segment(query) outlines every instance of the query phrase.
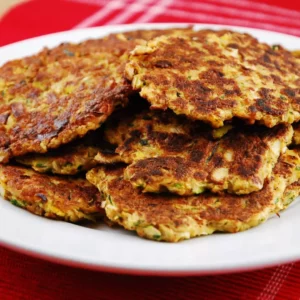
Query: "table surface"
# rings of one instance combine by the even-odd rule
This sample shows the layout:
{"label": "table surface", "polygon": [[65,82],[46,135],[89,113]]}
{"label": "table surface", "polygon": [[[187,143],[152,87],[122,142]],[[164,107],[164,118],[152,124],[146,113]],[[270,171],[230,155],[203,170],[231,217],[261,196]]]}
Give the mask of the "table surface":
{"label": "table surface", "polygon": [[[155,299],[300,299],[300,262],[275,267],[258,271],[216,276],[167,278],[143,277],[102,273],[62,266],[14,252],[0,246],[0,299]],[[34,0],[24,2],[10,10],[0,20],[0,46],[23,39],[44,34],[70,29],[101,25],[140,22],[187,22],[220,23],[253,27],[283,32],[300,36],[300,1],[266,0],[195,0],[191,1],[179,0],[126,0],[122,1],[90,0]],[[10,5],[14,4],[19,0],[0,0],[0,12]],[[119,7],[119,9],[107,9],[107,7]]]}

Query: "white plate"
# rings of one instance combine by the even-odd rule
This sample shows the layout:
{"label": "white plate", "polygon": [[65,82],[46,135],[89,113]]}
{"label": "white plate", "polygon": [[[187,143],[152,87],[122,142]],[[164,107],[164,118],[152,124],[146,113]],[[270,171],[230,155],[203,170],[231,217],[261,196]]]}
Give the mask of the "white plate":
{"label": "white plate", "polygon": [[[197,238],[175,244],[160,243],[139,238],[133,233],[120,229],[112,229],[102,225],[96,225],[92,228],[83,227],[67,223],[45,219],[31,214],[0,199],[0,243],[23,252],[54,261],[82,267],[106,271],[139,274],[173,275],[212,274],[253,269],[292,261],[300,259],[300,238],[298,229],[300,229],[300,202],[296,203],[286,211],[282,213],[280,218],[274,217],[263,225],[241,233],[233,234],[215,234],[211,236]],[[64,41],[78,42],[90,38],[100,37],[112,32],[132,30],[140,28],[160,28],[179,25],[173,24],[132,25],[112,26],[77,30],[44,36],[20,42],[0,48],[0,65],[9,60],[32,54],[40,50],[45,46],[52,47]],[[277,33],[247,28],[224,26],[198,25],[197,28],[228,28],[252,34],[262,41],[272,44],[281,44],[290,49],[300,49],[300,38]]]}

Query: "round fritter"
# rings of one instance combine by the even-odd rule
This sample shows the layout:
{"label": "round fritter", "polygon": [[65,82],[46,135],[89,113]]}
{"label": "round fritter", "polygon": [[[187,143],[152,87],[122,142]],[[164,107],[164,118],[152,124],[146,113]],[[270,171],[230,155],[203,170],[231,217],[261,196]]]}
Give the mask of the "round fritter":
{"label": "round fritter", "polygon": [[122,114],[120,113],[119,119],[115,118],[105,126],[104,136],[107,141],[112,144],[117,145],[116,151],[121,157],[124,162],[131,163],[140,159],[162,155],[166,152],[169,152],[179,154],[184,144],[190,141],[193,128],[193,125],[183,117],[178,117],[170,111],[160,112],[145,110],[137,114],[127,113],[127,111]]}
{"label": "round fritter", "polygon": [[289,208],[288,207],[300,194],[300,180],[297,181],[287,187],[284,194],[283,199],[283,209]]}
{"label": "round fritter", "polygon": [[10,157],[22,155],[31,152],[45,153],[48,149],[56,148],[62,144],[66,144],[76,138],[84,136],[88,131],[97,129],[117,107],[126,105],[131,88],[123,77],[123,69],[127,55],[118,44],[117,41],[98,40],[88,41],[78,44],[63,44],[51,50],[47,49],[36,55],[19,60],[12,61],[4,65],[0,70],[0,160],[5,163]]}
{"label": "round fritter", "polygon": [[36,171],[42,173],[49,172],[55,174],[74,175],[83,171],[90,170],[98,164],[94,158],[100,150],[99,147],[94,146],[90,146],[82,144],[76,145],[66,145],[59,148],[55,150],[50,151],[43,155],[39,154],[31,154],[24,156],[16,158],[16,161],[24,165],[32,167]]}
{"label": "round fritter", "polygon": [[142,237],[159,241],[175,242],[197,236],[211,234],[216,231],[237,232],[251,228],[267,220],[269,216],[284,208],[282,197],[286,187],[299,179],[300,174],[298,170],[300,165],[300,158],[294,151],[289,151],[281,157],[272,174],[267,180],[264,187],[261,191],[241,196],[224,193],[220,195],[206,193],[196,196],[185,197],[167,194],[145,194],[133,188],[129,181],[124,180],[123,175],[124,168],[119,166],[111,167],[99,167],[87,172],[87,179],[99,188],[105,198],[104,207],[108,218],[130,230],[134,230]]}
{"label": "round fritter", "polygon": [[171,30],[136,31],[119,34],[112,34],[102,39],[90,40],[77,44],[65,43],[51,50],[45,49],[37,55],[9,62],[0,68],[0,161],[7,162],[10,157],[23,155],[30,152],[45,153],[50,149],[58,147],[86,134],[88,131],[97,129],[103,123],[116,107],[126,105],[128,96],[132,91],[131,85],[125,80],[123,75],[129,52],[143,39],[152,38],[166,33],[191,31],[191,29],[169,29]]}
{"label": "round fritter", "polygon": [[132,83],[133,88],[140,91],[140,95],[148,100],[151,104],[153,109],[171,109],[177,114],[185,114],[190,118],[204,121],[215,127],[222,127],[225,120],[229,120],[235,117],[241,118],[252,124],[256,121],[267,126],[272,127],[279,123],[291,123],[300,119],[300,107],[299,103],[300,95],[300,64],[292,54],[279,46],[271,46],[261,43],[249,35],[228,31],[219,31],[206,30],[188,35],[177,35],[161,36],[135,48],[126,66],[126,76]]}
{"label": "round fritter", "polygon": [[[282,124],[270,129],[262,126],[239,126],[233,129],[228,125],[218,130],[214,130],[200,122],[193,122],[181,116],[177,116],[170,111],[163,112],[146,110],[135,115],[125,116],[118,121],[114,120],[112,125],[108,123],[104,130],[105,138],[111,143],[117,145],[116,151],[120,156],[120,160],[130,164],[125,171],[125,177],[135,186],[146,192],[161,192],[167,190],[182,195],[198,194],[207,189],[217,192],[225,190],[238,194],[247,194],[261,189],[265,179],[271,172],[280,154],[285,151],[286,147],[291,141],[293,133],[292,126]],[[216,131],[220,131],[219,135],[224,136],[217,140],[212,137]]]}
{"label": "round fritter", "polygon": [[292,52],[293,56],[299,59],[300,59],[300,50],[296,50]]}
{"label": "round fritter", "polygon": [[[148,30],[146,29],[131,31],[124,32],[115,34],[115,35],[118,39],[126,41],[134,40],[143,40],[148,41],[160,36],[164,35],[169,35],[173,34],[184,35],[190,34],[194,32],[192,27],[185,27],[183,28],[179,28],[159,29],[152,29]],[[114,36],[114,34],[111,35]]]}
{"label": "round fritter", "polygon": [[54,219],[63,220],[71,222],[77,222],[83,220],[94,220],[98,217],[103,216],[103,210],[101,207],[101,199],[99,191],[85,179],[77,178],[70,178],[53,176],[37,173],[35,171],[21,167],[6,165],[0,165],[0,175],[1,195],[15,205],[23,208],[35,214]]}
{"label": "round fritter", "polygon": [[56,174],[73,175],[85,171],[87,171],[96,166],[98,163],[94,156],[100,157],[100,155],[108,159],[110,157],[116,156],[114,146],[103,140],[103,131],[100,129],[89,133],[84,137],[71,143],[50,151],[45,154],[30,154],[20,157],[16,157],[16,161],[24,165],[30,166],[36,171],[41,173],[48,172]]}
{"label": "round fritter", "polygon": [[234,125],[228,124],[218,129],[212,129],[201,122],[193,121],[189,120],[183,116],[177,116],[171,110],[163,111],[150,111],[143,105],[133,112],[130,106],[123,110],[119,110],[107,123],[104,130],[104,137],[108,142],[117,146],[116,153],[120,155],[122,161],[126,163],[131,163],[141,159],[171,154],[180,155],[186,144],[190,144],[192,140],[203,137],[209,140],[218,139],[227,134],[233,127]]}
{"label": "round fritter", "polygon": [[296,122],[298,123],[294,123],[293,126],[294,133],[292,141],[293,145],[300,145],[300,122]]}

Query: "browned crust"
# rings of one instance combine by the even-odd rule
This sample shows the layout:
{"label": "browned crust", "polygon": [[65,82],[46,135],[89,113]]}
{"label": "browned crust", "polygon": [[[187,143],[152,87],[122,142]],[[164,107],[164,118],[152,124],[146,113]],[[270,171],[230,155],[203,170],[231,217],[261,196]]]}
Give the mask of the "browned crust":
{"label": "browned crust", "polygon": [[191,118],[205,121],[216,127],[222,127],[224,121],[237,117],[244,119],[251,123],[257,121],[271,128],[279,123],[292,122],[300,119],[300,92],[299,88],[300,76],[300,70],[299,63],[292,54],[279,46],[273,47],[260,43],[254,38],[247,34],[243,34],[227,31],[215,31],[207,30],[193,33],[189,36],[179,36],[159,37],[151,41],[145,46],[139,46],[134,50],[126,69],[127,78],[131,80],[134,88],[140,91],[141,96],[147,98],[154,109],[165,109],[170,108],[178,114],[185,114]]}
{"label": "browned crust", "polygon": [[[76,138],[84,136],[88,131],[97,129],[117,107],[126,105],[128,96],[132,91],[131,86],[123,76],[124,68],[129,53],[137,44],[142,43],[144,39],[149,39],[164,34],[170,33],[177,29],[149,31],[142,30],[118,34],[112,34],[102,39],[90,40],[77,44],[64,43],[53,49],[45,49],[36,55],[22,59],[9,62],[0,68],[0,161],[7,162],[11,157],[23,155],[32,152],[42,153],[70,142]],[[192,29],[178,29],[181,33]]]}
{"label": "browned crust", "polygon": [[[265,179],[272,171],[273,166],[277,161],[280,152],[273,158],[273,151],[270,147],[268,141],[285,140],[289,129],[284,124],[271,130],[264,128],[250,127],[246,127],[241,130],[233,130],[222,139],[218,141],[200,138],[187,145],[179,145],[177,151],[179,156],[173,155],[168,155],[140,160],[128,166],[125,172],[126,178],[136,185],[142,184],[142,190],[147,191],[160,192],[159,187],[164,188],[166,187],[172,191],[171,185],[183,185],[175,190],[180,194],[192,194],[197,192],[191,187],[184,191],[184,182],[202,182],[204,187],[206,182],[212,185],[209,189],[215,192],[221,191],[225,189],[238,194],[247,194],[262,188]],[[224,177],[217,175],[218,170],[227,172]],[[151,184],[157,184],[158,189],[151,189]],[[170,178],[169,182],[164,185],[164,178]],[[262,170],[268,168],[267,172],[262,173]],[[230,159],[226,159],[229,152],[230,154]],[[284,142],[284,147],[288,144]]]}
{"label": "browned crust", "polygon": [[300,122],[296,122],[298,123],[294,123],[293,126],[294,133],[292,143],[294,145],[300,145]]}
{"label": "browned crust", "polygon": [[[46,49],[34,56],[9,62],[0,69],[0,79],[3,83],[3,91],[0,96],[0,114],[2,135],[0,139],[0,149],[2,161],[7,161],[10,157],[22,155],[31,152],[43,153],[52,148],[57,148],[60,144],[65,144],[78,137],[84,136],[88,131],[97,129],[117,107],[126,105],[128,96],[131,92],[131,88],[123,77],[124,60],[121,46],[119,50],[116,40],[101,40],[87,41],[80,44],[63,44],[51,50]],[[111,48],[115,47],[121,52],[119,53]]]}
{"label": "browned crust", "polygon": [[[109,218],[130,230],[136,230],[138,234],[151,239],[173,241],[184,239],[203,234],[210,234],[215,231],[237,232],[257,225],[263,222],[272,214],[284,208],[282,198],[286,186],[298,180],[300,159],[296,152],[289,151],[281,157],[275,168],[272,176],[268,178],[262,190],[248,195],[239,196],[225,193],[218,195],[210,193],[205,193],[197,196],[183,197],[167,194],[145,194],[133,188],[129,181],[124,180],[123,175],[124,168],[119,166],[107,168],[101,167],[91,170],[86,177],[101,190],[106,197],[105,208]],[[150,232],[157,232],[154,236],[149,235],[149,227],[153,228]]]}
{"label": "browned crust", "polygon": [[50,151],[45,154],[30,154],[15,158],[16,161],[24,165],[32,167],[35,171],[43,173],[48,172],[56,174],[73,175],[89,170],[98,164],[97,160],[94,159],[98,152],[109,157],[118,155],[114,154],[115,147],[106,142],[103,138],[103,130],[101,129],[88,133],[86,136],[73,142]]}
{"label": "browned crust", "polygon": [[[285,151],[287,145],[291,142],[292,134],[291,125],[279,125],[271,129],[261,126],[244,126],[240,124],[218,140],[212,138],[214,130],[200,122],[191,121],[181,116],[177,116],[169,110],[164,112],[146,110],[140,113],[129,115],[120,115],[120,121],[106,126],[105,137],[109,142],[117,145],[116,151],[123,161],[130,164],[124,174],[135,186],[140,188],[145,192],[161,192],[167,190],[183,195],[188,195],[200,193],[207,189],[217,192],[224,190],[239,194],[249,193],[261,189],[265,179],[271,172],[281,152]],[[226,172],[224,176],[217,172]]]}
{"label": "browned crust", "polygon": [[32,213],[49,218],[77,222],[86,219],[94,220],[95,218],[103,215],[103,210],[100,203],[101,199],[100,195],[97,189],[86,180],[78,178],[70,178],[44,175],[22,167],[6,165],[0,165],[0,183],[2,187],[3,196],[14,204],[22,207]]}

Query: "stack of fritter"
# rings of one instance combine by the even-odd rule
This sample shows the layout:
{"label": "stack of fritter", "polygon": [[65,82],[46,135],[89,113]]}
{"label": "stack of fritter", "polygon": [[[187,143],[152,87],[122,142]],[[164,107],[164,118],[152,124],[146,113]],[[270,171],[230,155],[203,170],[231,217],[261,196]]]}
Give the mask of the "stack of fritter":
{"label": "stack of fritter", "polygon": [[74,222],[106,215],[109,220],[150,239],[173,242],[218,231],[237,232],[258,225],[288,206],[300,194],[300,147],[300,126],[296,122],[300,120],[300,65],[297,52],[293,54],[279,46],[270,46],[260,43],[250,35],[227,31],[197,30],[187,29],[137,31],[110,35],[102,39],[86,41],[80,44],[64,44],[52,50],[46,49],[35,56],[7,63],[0,70],[0,117],[1,129],[0,148],[1,156],[0,179],[4,196],[13,203],[37,214]]}

